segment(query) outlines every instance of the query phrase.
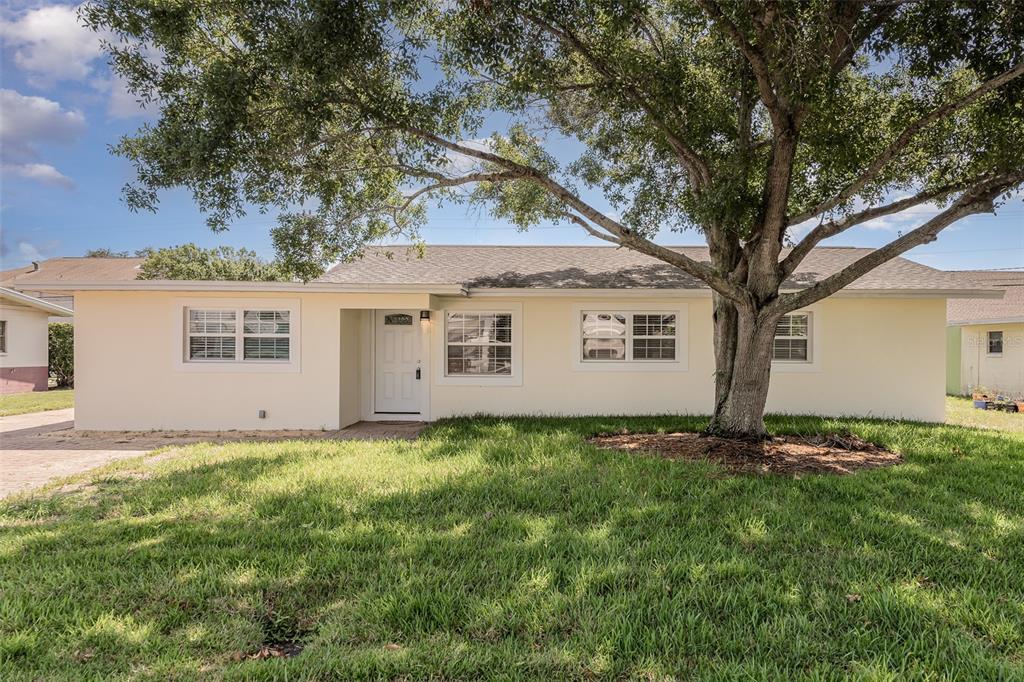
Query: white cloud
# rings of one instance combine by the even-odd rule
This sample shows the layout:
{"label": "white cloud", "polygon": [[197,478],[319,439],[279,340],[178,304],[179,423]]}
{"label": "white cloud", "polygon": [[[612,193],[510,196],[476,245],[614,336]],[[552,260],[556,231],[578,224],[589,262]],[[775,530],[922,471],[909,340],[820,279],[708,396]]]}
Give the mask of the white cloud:
{"label": "white cloud", "polygon": [[131,118],[144,115],[148,109],[139,102],[137,97],[129,91],[127,81],[115,73],[113,77],[96,83],[96,87],[108,93],[109,97],[107,109],[108,115],[113,118]]}
{"label": "white cloud", "polygon": [[4,115],[0,118],[0,145],[3,149],[3,171],[20,177],[66,187],[72,187],[74,182],[51,165],[40,162],[39,145],[54,144],[69,144],[78,138],[85,130],[85,120],[81,113],[64,109],[57,102],[41,97],[23,95],[13,90],[0,89],[0,107]]}
{"label": "white cloud", "polygon": [[34,96],[27,96],[10,89],[0,89],[0,107],[3,111],[3,115],[0,119],[0,141],[4,148],[4,157],[20,159],[36,157],[35,146],[40,143],[57,143],[66,144],[75,140],[85,129],[85,118],[80,112],[63,109],[59,103],[42,97]]}
{"label": "white cloud", "polygon": [[17,244],[18,255],[25,260],[42,260],[42,254],[36,246],[28,242],[22,241]]}
{"label": "white cloud", "polygon": [[33,261],[43,260],[52,256],[60,251],[62,244],[60,240],[52,239],[39,242],[35,242],[22,238],[13,239],[13,247],[5,232],[4,238],[0,243],[0,255],[3,259],[5,267],[18,266]]}
{"label": "white cloud", "polygon": [[77,16],[77,7],[66,5],[51,5],[29,10],[11,21],[0,21],[0,35],[12,50],[14,63],[28,75],[32,83],[45,86],[64,80],[85,80],[94,73],[94,62],[102,55],[101,36],[82,25]]}
{"label": "white cloud", "polygon": [[51,165],[40,163],[27,163],[23,164],[16,164],[4,165],[4,169],[18,176],[48,184],[56,185],[69,189],[74,188],[75,184],[72,179],[64,175]]}
{"label": "white cloud", "polygon": [[[78,18],[79,6],[63,5],[50,5],[26,10],[11,20],[0,20],[0,36],[12,54],[12,60],[26,76],[29,84],[45,90],[62,81],[80,82],[108,96],[107,114],[114,118],[131,118],[144,114],[145,110],[128,90],[126,82],[116,74],[111,74],[104,64],[106,58],[101,45],[102,39],[111,37],[110,33],[97,33],[83,25]],[[157,59],[158,53],[148,49],[145,53],[148,58]]]}

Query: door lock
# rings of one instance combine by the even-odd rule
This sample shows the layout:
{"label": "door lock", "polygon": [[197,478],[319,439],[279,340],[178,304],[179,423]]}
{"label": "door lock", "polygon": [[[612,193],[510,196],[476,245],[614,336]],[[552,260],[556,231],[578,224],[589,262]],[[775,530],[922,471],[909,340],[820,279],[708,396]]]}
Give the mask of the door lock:
{"label": "door lock", "polygon": [[420,380],[421,378],[421,369],[417,367],[415,375],[416,380]]}

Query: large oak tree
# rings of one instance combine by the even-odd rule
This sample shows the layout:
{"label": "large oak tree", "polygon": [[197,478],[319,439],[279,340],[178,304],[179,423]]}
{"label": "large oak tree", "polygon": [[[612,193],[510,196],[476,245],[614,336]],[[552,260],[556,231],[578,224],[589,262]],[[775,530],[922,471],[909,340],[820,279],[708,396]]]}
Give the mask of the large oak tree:
{"label": "large oak tree", "polygon": [[[761,436],[774,330],[781,315],[821,300],[968,215],[991,211],[1024,181],[1024,13],[1020,0],[678,0],[674,1],[494,0],[98,0],[82,10],[88,23],[108,36],[113,65],[139,96],[159,107],[159,120],[117,146],[137,166],[138,181],[125,190],[131,206],[153,208],[162,188],[188,187],[216,230],[254,206],[286,210],[273,237],[287,267],[312,277],[329,261],[356,253],[367,241],[416,230],[429,200],[470,201],[523,227],[563,220],[606,242],[648,254],[705,281],[714,291],[716,408],[711,430],[729,435]],[[926,204],[939,206],[938,214],[842,270],[802,289],[787,285],[794,270],[821,241],[875,218]],[[710,262],[696,261],[651,240],[662,229],[700,229],[710,248]]]}

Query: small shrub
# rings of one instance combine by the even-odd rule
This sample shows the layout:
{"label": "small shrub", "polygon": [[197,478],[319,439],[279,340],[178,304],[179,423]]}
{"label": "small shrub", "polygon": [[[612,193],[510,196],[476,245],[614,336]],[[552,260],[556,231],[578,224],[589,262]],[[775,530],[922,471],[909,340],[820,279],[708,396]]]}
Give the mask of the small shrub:
{"label": "small shrub", "polygon": [[56,379],[57,387],[74,387],[74,328],[72,323],[49,323],[49,375]]}

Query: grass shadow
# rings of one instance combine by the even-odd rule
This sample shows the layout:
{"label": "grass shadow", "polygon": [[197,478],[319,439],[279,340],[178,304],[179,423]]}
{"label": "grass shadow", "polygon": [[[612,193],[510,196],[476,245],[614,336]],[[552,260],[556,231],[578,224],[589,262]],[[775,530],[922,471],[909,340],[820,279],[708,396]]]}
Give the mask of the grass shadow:
{"label": "grass shadow", "polygon": [[[729,477],[712,466],[597,450],[583,441],[591,433],[620,429],[671,430],[700,423],[683,419],[458,419],[435,424],[418,442],[226,444],[162,464],[151,478],[106,482],[88,499],[19,502],[4,508],[0,582],[8,586],[0,603],[0,661],[5,679],[109,677],[279,679],[430,677],[552,679],[665,677],[774,678],[1015,676],[1024,674],[1024,610],[1019,575],[1024,574],[1024,461],[1017,441],[986,432],[879,422],[844,424],[863,437],[903,451],[907,465],[845,477]],[[236,662],[232,657],[276,636],[303,638],[304,651],[294,659]],[[796,420],[790,428],[817,428]]]}

